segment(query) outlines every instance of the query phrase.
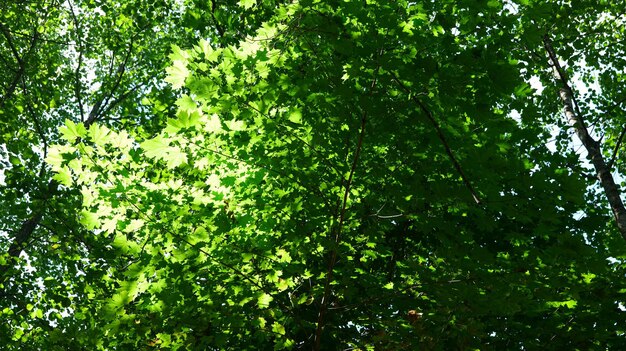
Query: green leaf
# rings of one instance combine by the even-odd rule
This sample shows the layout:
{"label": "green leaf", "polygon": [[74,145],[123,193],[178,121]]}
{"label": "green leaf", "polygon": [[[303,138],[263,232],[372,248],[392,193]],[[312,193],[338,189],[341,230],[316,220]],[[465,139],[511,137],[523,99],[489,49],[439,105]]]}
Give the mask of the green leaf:
{"label": "green leaf", "polygon": [[52,166],[55,171],[58,170],[66,159],[64,156],[67,153],[72,151],[71,147],[64,145],[55,145],[48,150],[48,154],[45,161]]}
{"label": "green leaf", "polygon": [[174,61],[178,61],[182,62],[186,64],[188,61],[189,57],[190,57],[188,52],[182,49],[177,45],[172,45],[172,51],[169,56],[170,60]]}
{"label": "green leaf", "polygon": [[65,119],[65,125],[59,128],[59,130],[63,136],[64,139],[72,143],[79,137],[84,137],[86,133],[86,129],[82,123],[76,124],[69,119]]}
{"label": "green leaf", "polygon": [[291,111],[288,117],[289,121],[293,122],[294,123],[301,124],[302,122],[302,114],[300,110],[298,109],[296,109]]}
{"label": "green leaf", "polygon": [[276,255],[278,258],[278,262],[283,262],[290,263],[292,259],[290,254],[285,250],[281,248],[276,251]]}
{"label": "green leaf", "polygon": [[582,275],[583,281],[587,284],[591,284],[592,281],[595,277],[596,279],[596,274],[590,273],[583,273]]}
{"label": "green leaf", "polygon": [[245,9],[249,9],[254,6],[256,5],[256,0],[239,0],[239,6],[243,7]]}
{"label": "green leaf", "polygon": [[182,88],[185,84],[185,79],[189,76],[190,72],[187,67],[186,62],[177,60],[173,62],[172,66],[168,67],[166,71],[168,75],[165,79],[165,81],[171,84],[174,89],[178,89]]}
{"label": "green leaf", "polygon": [[284,291],[288,289],[290,285],[288,280],[284,279],[278,279],[277,283],[276,281],[276,286],[279,291]]}
{"label": "green leaf", "polygon": [[553,301],[547,302],[547,305],[551,307],[567,307],[568,309],[572,309],[576,307],[577,303],[577,301],[575,300],[568,300],[564,301]]}
{"label": "green leaf", "polygon": [[30,316],[35,319],[39,319],[43,318],[43,311],[40,309],[35,309],[35,310],[31,312]]}
{"label": "green leaf", "polygon": [[238,120],[229,120],[224,123],[229,130],[234,131],[240,131],[245,130],[246,127],[244,121]]}
{"label": "green leaf", "polygon": [[266,293],[263,293],[259,295],[257,299],[257,304],[259,308],[264,309],[268,308],[270,304],[273,300],[273,297],[270,295]]}
{"label": "green leaf", "polygon": [[213,114],[210,116],[206,117],[202,117],[203,130],[210,134],[214,133],[218,133],[222,131],[223,131],[222,126],[220,119],[217,114]]}
{"label": "green leaf", "polygon": [[167,167],[171,169],[175,168],[183,164],[187,163],[187,157],[186,153],[182,152],[179,147],[170,147],[165,154],[162,155],[162,159],[167,162]]}
{"label": "green leaf", "polygon": [[63,166],[56,169],[56,174],[52,178],[58,181],[65,186],[69,187],[73,184],[72,177],[72,173],[69,167],[65,166]]}
{"label": "green leaf", "polygon": [[89,129],[88,133],[91,139],[96,145],[103,146],[108,142],[109,129],[105,126],[101,126],[97,124],[92,124]]}
{"label": "green leaf", "polygon": [[533,92],[533,91],[532,87],[528,84],[526,83],[524,83],[515,88],[515,90],[514,94],[517,96],[522,98],[527,96]]}
{"label": "green leaf", "polygon": [[24,330],[19,328],[16,328],[13,334],[12,339],[13,340],[18,341],[16,340],[20,340],[24,333]]}
{"label": "green leaf", "polygon": [[487,3],[488,7],[495,8],[500,8],[502,5],[500,0],[489,0]]}
{"label": "green leaf", "polygon": [[141,246],[134,241],[129,239],[127,236],[119,233],[115,234],[113,242],[111,243],[113,247],[115,247],[126,253],[135,254],[139,253],[141,250]]}
{"label": "green leaf", "polygon": [[95,213],[90,212],[85,210],[83,210],[80,214],[80,223],[84,225],[87,229],[92,230],[96,228],[100,225],[99,216]]}
{"label": "green leaf", "polygon": [[277,322],[274,322],[272,325],[272,331],[277,334],[281,335],[285,335],[286,333],[285,329],[283,325]]}
{"label": "green leaf", "polygon": [[145,225],[145,221],[141,219],[132,219],[129,224],[124,228],[124,232],[129,233],[135,232],[136,231]]}
{"label": "green leaf", "polygon": [[169,140],[167,140],[160,134],[153,138],[140,143],[140,147],[146,152],[146,156],[153,158],[162,159],[167,153],[169,149]]}
{"label": "green leaf", "polygon": [[202,38],[199,42],[198,46],[203,54],[204,54],[204,59],[206,60],[210,60],[210,59],[214,53],[214,50],[210,44],[210,42]]}
{"label": "green leaf", "polygon": [[192,98],[185,94],[184,94],[176,101],[176,105],[179,107],[179,111],[185,111],[190,113],[196,111],[197,107],[196,103]]}
{"label": "green leaf", "polygon": [[199,126],[200,122],[200,112],[196,111],[190,113],[185,111],[179,111],[177,119],[168,119],[168,126],[165,130],[166,132],[174,134],[179,132],[181,128],[184,129]]}

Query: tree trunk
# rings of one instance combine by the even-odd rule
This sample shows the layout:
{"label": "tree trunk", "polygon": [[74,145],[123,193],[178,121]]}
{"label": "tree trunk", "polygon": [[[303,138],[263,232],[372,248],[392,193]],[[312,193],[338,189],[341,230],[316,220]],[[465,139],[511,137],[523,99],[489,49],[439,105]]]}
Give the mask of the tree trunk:
{"label": "tree trunk", "polygon": [[544,46],[549,55],[552,67],[554,68],[557,78],[562,84],[559,94],[564,108],[565,115],[571,125],[587,151],[596,172],[596,176],[600,183],[609,202],[618,228],[623,238],[626,239],[626,209],[620,196],[620,192],[618,186],[615,182],[602,154],[600,142],[594,139],[588,132],[585,122],[574,97],[566,75],[558,60],[548,36],[544,36]]}

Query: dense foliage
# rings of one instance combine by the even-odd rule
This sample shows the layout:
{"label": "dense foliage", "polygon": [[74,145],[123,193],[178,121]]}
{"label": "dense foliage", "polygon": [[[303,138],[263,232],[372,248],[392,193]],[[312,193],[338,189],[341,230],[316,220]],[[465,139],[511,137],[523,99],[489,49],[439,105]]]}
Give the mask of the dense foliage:
{"label": "dense foliage", "polygon": [[298,1],[50,0],[38,2],[11,1],[0,5],[0,124],[2,172],[0,238],[0,348],[9,350],[292,349],[335,350],[561,349],[623,349],[626,345],[624,257],[626,232],[619,186],[626,166],[621,145],[624,134],[626,51],[624,38],[626,27],[622,6],[600,1]]}

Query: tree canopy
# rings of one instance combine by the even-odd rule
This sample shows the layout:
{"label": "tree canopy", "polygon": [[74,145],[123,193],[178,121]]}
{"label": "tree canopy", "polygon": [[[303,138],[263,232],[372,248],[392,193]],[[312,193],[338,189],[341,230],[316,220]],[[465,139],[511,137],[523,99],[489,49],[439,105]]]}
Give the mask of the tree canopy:
{"label": "tree canopy", "polygon": [[625,349],[626,213],[621,195],[626,169],[622,144],[626,129],[626,18],[621,5],[597,0],[382,1],[138,0],[8,1],[0,5],[0,163],[0,305],[2,350],[69,350],[394,350]]}

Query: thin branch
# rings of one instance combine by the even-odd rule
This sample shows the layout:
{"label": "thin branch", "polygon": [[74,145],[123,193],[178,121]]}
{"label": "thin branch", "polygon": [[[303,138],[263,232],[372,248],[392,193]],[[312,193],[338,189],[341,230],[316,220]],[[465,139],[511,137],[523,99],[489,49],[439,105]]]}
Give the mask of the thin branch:
{"label": "thin branch", "polygon": [[216,4],[216,0],[211,0],[211,16],[217,30],[221,39],[224,39],[225,34],[224,30],[216,18],[215,13],[217,7]]}
{"label": "thin branch", "polygon": [[[298,136],[288,127],[280,122],[276,121],[276,125],[282,128],[288,132],[291,136],[298,140],[306,146],[312,151],[320,156],[321,160],[326,163],[327,167],[337,175],[341,176],[342,172],[319,150],[311,144],[302,138]],[[255,111],[261,115],[271,120],[272,117],[266,114],[248,102],[244,101],[243,104],[249,108]]]}
{"label": "thin branch", "polygon": [[8,29],[4,24],[0,22],[0,30],[5,38],[10,49],[17,62],[20,67],[24,65],[22,58],[19,54],[13,42],[13,39],[11,33]]}
{"label": "thin branch", "polygon": [[361,126],[358,140],[349,176],[344,191],[338,226],[335,232],[334,245],[327,271],[323,294],[317,320],[313,350],[318,351],[321,346],[321,338],[324,325],[324,321],[325,315],[328,309],[328,301],[330,297],[330,286],[333,278],[334,268],[336,264],[338,255],[338,247],[341,240],[341,234],[343,227],[347,206],[348,198],[352,183],[354,174],[357,166],[362,146],[367,118],[367,112],[364,111],[361,118]]}
{"label": "thin branch", "polygon": [[375,217],[379,219],[389,219],[398,218],[404,216],[404,214],[402,213],[391,215],[381,215],[380,213],[386,205],[386,201],[376,212],[376,213],[371,214],[370,216]]}
{"label": "thin branch", "polygon": [[26,69],[26,65],[23,58],[29,56],[34,49],[38,41],[40,34],[36,28],[33,31],[32,39],[31,40],[30,45],[26,52],[23,56],[18,58],[19,68],[10,84],[5,93],[0,100],[0,108],[1,110],[8,99],[12,97],[16,89],[24,74]]}
{"label": "thin branch", "polygon": [[392,215],[376,215],[378,214],[373,215],[380,219],[389,219],[398,218],[404,216],[404,214],[402,213],[398,214]]}
{"label": "thin branch", "polygon": [[[76,43],[63,41],[52,39],[42,37],[41,36],[40,41],[51,43],[59,45],[70,46],[78,46],[78,44]],[[22,33],[18,31],[12,30],[8,28],[8,32],[11,33],[15,38],[15,36],[24,37],[30,37],[30,35],[28,34]],[[95,46],[92,44],[87,45],[91,47]]]}
{"label": "thin branch", "polygon": [[[32,233],[35,229],[41,220],[43,216],[43,212],[40,210],[31,215],[31,217],[23,223],[13,237],[13,239],[8,251],[9,257],[13,258],[17,258],[25,247],[26,242],[28,241]],[[12,264],[12,260],[7,260],[6,264],[0,265],[0,274],[4,275]],[[4,276],[0,281],[1,283],[4,279]]]}
{"label": "thin branch", "polygon": [[119,104],[121,103],[127,98],[134,92],[141,87],[142,87],[142,84],[138,84],[130,89],[123,93],[108,104],[108,106],[102,111],[101,115],[105,116],[114,108]]}
{"label": "thin branch", "polygon": [[[43,159],[47,158],[49,144],[47,138],[39,120],[38,117],[33,109],[31,102],[26,103],[26,107],[28,114],[31,118],[33,122],[36,131],[43,145]],[[22,76],[22,91],[25,96],[31,96],[29,93],[28,88],[26,84],[26,80]],[[41,167],[39,173],[39,177],[43,177],[44,172],[46,163],[42,161]]]}
{"label": "thin branch", "polygon": [[607,166],[609,170],[609,172],[612,168],[617,156],[618,151],[622,143],[623,139],[626,134],[626,127],[625,125],[620,134],[617,142],[614,148],[612,156]]}
{"label": "thin branch", "polygon": [[84,122],[85,118],[84,108],[81,95],[82,86],[81,85],[80,75],[83,61],[83,57],[84,47],[82,38],[83,34],[81,26],[75,13],[74,9],[70,0],[67,0],[68,4],[73,21],[76,28],[76,40],[78,47],[78,62],[74,74],[75,75],[74,82],[74,89],[75,97],[79,106],[80,118],[81,121]]}
{"label": "thin branch", "polygon": [[417,104],[436,130],[438,137],[443,145],[448,156],[458,174],[460,175],[464,184],[471,194],[476,204],[480,205],[482,202],[478,195],[462,168],[451,149],[443,132],[439,124],[434,117],[432,113],[421,100],[418,99],[406,85],[397,78],[395,74],[391,73],[392,77],[396,82],[409,96],[412,101]]}
{"label": "thin branch", "polygon": [[[328,310],[328,305],[331,292],[331,285],[334,273],[334,268],[337,262],[339,245],[341,241],[341,235],[344,224],[349,194],[362,149],[368,115],[365,109],[361,116],[361,124],[357,143],[348,178],[345,183],[345,189],[342,200],[338,226],[335,230],[334,245],[332,249],[329,262],[324,285],[324,290],[318,313],[318,318],[316,322],[316,328],[313,347],[313,351],[320,351],[321,343],[322,334],[325,322],[325,315]],[[377,83],[377,77],[375,77],[370,87],[370,91],[368,95],[372,94]],[[382,49],[379,55],[382,55]]]}
{"label": "thin branch", "polygon": [[87,128],[97,120],[100,116],[103,108],[109,111],[108,106],[109,102],[115,92],[119,87],[121,83],[123,76],[125,72],[133,50],[133,42],[131,42],[127,53],[123,62],[120,63],[116,72],[117,78],[114,84],[107,95],[100,98],[94,105],[87,119],[84,123],[86,128]]}

